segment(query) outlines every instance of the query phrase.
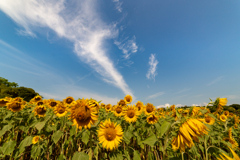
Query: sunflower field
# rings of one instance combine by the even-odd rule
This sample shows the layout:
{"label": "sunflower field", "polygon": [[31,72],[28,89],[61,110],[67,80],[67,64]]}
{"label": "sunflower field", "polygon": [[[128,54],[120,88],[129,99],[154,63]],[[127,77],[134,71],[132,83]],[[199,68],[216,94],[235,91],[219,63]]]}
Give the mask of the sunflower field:
{"label": "sunflower field", "polygon": [[[151,103],[144,104],[140,101],[132,105],[132,98],[129,94],[115,104],[105,104],[92,99],[80,99],[76,100],[70,96],[61,101],[50,99],[42,99],[39,95],[27,102],[20,97],[12,98],[6,97],[0,100],[0,159],[29,160],[29,159],[46,160],[105,160],[176,160],[180,159],[184,160],[239,160],[240,150],[238,145],[240,141],[239,135],[240,131],[239,126],[239,115],[222,109],[227,103],[227,98],[218,98],[214,101],[210,100],[209,104],[203,107],[177,108],[173,105],[168,108],[157,108]],[[218,108],[211,113],[208,106],[214,106]]]}

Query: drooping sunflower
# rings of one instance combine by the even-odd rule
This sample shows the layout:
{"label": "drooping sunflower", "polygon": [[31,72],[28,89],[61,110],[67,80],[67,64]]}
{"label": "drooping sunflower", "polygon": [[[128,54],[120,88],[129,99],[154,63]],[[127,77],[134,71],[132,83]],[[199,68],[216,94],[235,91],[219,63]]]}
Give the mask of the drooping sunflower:
{"label": "drooping sunflower", "polygon": [[221,117],[219,117],[222,122],[224,122],[228,119],[227,118],[223,113],[222,115],[219,116]]}
{"label": "drooping sunflower", "polygon": [[180,147],[180,151],[183,152],[185,152],[185,147],[191,148],[194,144],[193,140],[197,142],[199,141],[198,138],[200,136],[205,135],[203,134],[208,134],[208,129],[202,122],[197,119],[195,119],[191,118],[184,122],[179,129],[179,131],[177,137],[174,137],[172,141],[172,149],[174,150],[178,150]]}
{"label": "drooping sunflower", "polygon": [[137,119],[139,115],[139,111],[138,113],[136,106],[135,108],[135,105],[128,105],[124,110],[124,117],[126,121],[130,123],[135,122],[136,122]]}
{"label": "drooping sunflower", "polygon": [[170,107],[171,112],[172,111],[176,109],[174,108],[177,106],[173,105]]}
{"label": "drooping sunflower", "polygon": [[36,117],[37,114],[39,118],[42,117],[46,116],[47,108],[43,105],[38,105],[40,106],[36,106],[33,111],[33,112]]}
{"label": "drooping sunflower", "polygon": [[63,103],[69,106],[71,106],[75,104],[76,104],[75,99],[73,97],[69,96],[67,98],[63,99]]}
{"label": "drooping sunflower", "polygon": [[201,108],[200,107],[196,107],[194,106],[191,113],[191,116],[194,117],[198,115],[199,115],[200,112],[199,112]]}
{"label": "drooping sunflower", "polygon": [[234,129],[238,129],[238,124],[235,123],[234,125]]}
{"label": "drooping sunflower", "polygon": [[114,108],[114,115],[118,117],[124,116],[123,115],[123,107],[122,106],[116,105]]}
{"label": "drooping sunflower", "polygon": [[35,136],[34,138],[33,136],[32,143],[35,144],[40,140],[40,136]]}
{"label": "drooping sunflower", "polygon": [[9,100],[8,100],[5,98],[1,99],[0,100],[0,107],[6,106],[7,103],[11,101]]}
{"label": "drooping sunflower", "polygon": [[230,127],[228,133],[228,137],[223,139],[229,141],[232,145],[233,150],[234,149],[238,147],[238,144],[232,135],[232,127]]}
{"label": "drooping sunflower", "polygon": [[136,106],[138,110],[139,113],[141,114],[142,113],[144,109],[144,105],[143,102],[139,101],[136,103]]}
{"label": "drooping sunflower", "polygon": [[73,123],[74,126],[75,124],[77,128],[81,130],[83,126],[85,129],[90,128],[91,128],[91,124],[93,124],[98,120],[98,116],[97,114],[98,112],[95,106],[91,104],[89,104],[88,99],[84,99],[84,98],[80,100],[77,100],[75,105],[71,107],[71,112],[70,119],[72,119]]}
{"label": "drooping sunflower", "polygon": [[107,104],[105,107],[106,112],[110,112],[112,108],[112,105],[111,104]]}
{"label": "drooping sunflower", "polygon": [[15,101],[11,101],[6,104],[7,108],[8,109],[12,111],[13,112],[18,112],[22,110],[25,106],[25,105],[20,102]]}
{"label": "drooping sunflower", "polygon": [[118,105],[125,107],[127,103],[125,100],[121,99],[118,103]]}
{"label": "drooping sunflower", "polygon": [[149,124],[153,124],[157,123],[158,119],[158,117],[154,114],[150,114],[147,118],[148,125]]}
{"label": "drooping sunflower", "polygon": [[124,99],[126,102],[128,104],[132,102],[132,96],[130,95],[126,95],[124,98]]}
{"label": "drooping sunflower", "polygon": [[154,105],[150,103],[147,103],[145,106],[145,107],[144,111],[146,115],[149,115],[155,112],[156,109]]}
{"label": "drooping sunflower", "polygon": [[65,116],[68,112],[69,110],[68,105],[63,103],[59,103],[55,106],[54,110],[54,114],[55,112],[56,116],[61,117]]}
{"label": "drooping sunflower", "polygon": [[228,101],[227,98],[217,98],[218,104],[218,106],[225,106],[226,105]]}
{"label": "drooping sunflower", "polygon": [[48,107],[49,108],[54,109],[55,106],[59,103],[61,102],[59,101],[57,101],[53,99],[49,99],[46,103],[46,104]]}
{"label": "drooping sunflower", "polygon": [[99,143],[102,143],[102,146],[108,150],[112,150],[117,148],[120,142],[122,141],[123,137],[123,132],[121,126],[118,124],[110,121],[110,119],[108,119],[101,123],[99,128],[97,132],[98,132]]}

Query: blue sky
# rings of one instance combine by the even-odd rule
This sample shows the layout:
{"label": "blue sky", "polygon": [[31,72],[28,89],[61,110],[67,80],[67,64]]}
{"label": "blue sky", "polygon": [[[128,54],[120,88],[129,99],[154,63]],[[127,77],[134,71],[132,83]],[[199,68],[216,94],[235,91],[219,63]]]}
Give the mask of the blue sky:
{"label": "blue sky", "polygon": [[209,98],[214,99],[218,97],[228,98],[228,104],[240,104],[240,62],[240,1],[234,0],[217,0],[207,1],[173,0],[169,1],[159,0],[140,0],[136,1],[108,0],[104,1],[90,0],[73,1],[63,0],[45,0],[41,1],[33,0],[6,0],[0,2],[0,77],[6,78],[12,82],[16,82],[21,86],[32,88],[46,98],[53,98],[61,100],[69,96],[76,98],[94,98],[105,103],[115,104],[127,94],[133,95],[134,103],[139,100],[145,103],[152,103],[157,107],[162,107],[174,104],[178,106],[185,105],[203,105],[209,102]]}

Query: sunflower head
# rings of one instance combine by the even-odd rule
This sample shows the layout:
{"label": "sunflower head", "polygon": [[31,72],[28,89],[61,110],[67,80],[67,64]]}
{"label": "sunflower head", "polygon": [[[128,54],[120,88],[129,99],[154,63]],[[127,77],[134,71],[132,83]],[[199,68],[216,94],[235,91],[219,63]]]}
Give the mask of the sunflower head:
{"label": "sunflower head", "polygon": [[222,122],[224,122],[228,119],[227,118],[223,113],[222,115],[219,116],[221,117],[219,117]]}
{"label": "sunflower head", "polygon": [[54,110],[54,114],[55,112],[56,116],[61,117],[65,116],[68,112],[69,108],[68,108],[67,104],[62,103],[58,103],[55,107]]}
{"label": "sunflower head", "polygon": [[147,122],[150,124],[154,124],[157,123],[158,119],[158,117],[154,114],[150,114],[147,118]]}
{"label": "sunflower head", "polygon": [[11,101],[9,100],[8,100],[5,98],[1,99],[0,100],[0,107],[6,106],[7,103]]}
{"label": "sunflower head", "polygon": [[32,143],[35,144],[40,140],[40,136],[36,136],[32,139]]}
{"label": "sunflower head", "polygon": [[205,123],[211,125],[213,125],[215,123],[215,119],[207,115],[205,117]]}
{"label": "sunflower head", "polygon": [[41,99],[41,101],[38,101],[34,104],[36,104],[36,106],[44,105],[44,103]]}
{"label": "sunflower head", "polygon": [[227,118],[229,115],[229,111],[224,111],[223,113]]}
{"label": "sunflower head", "polygon": [[143,109],[144,111],[144,106],[143,102],[139,101],[136,103],[136,106],[139,113],[142,113]]}
{"label": "sunflower head", "polygon": [[172,111],[176,109],[174,108],[177,106],[173,105],[170,107],[171,112]]}
{"label": "sunflower head", "polygon": [[24,102],[23,98],[19,97],[15,97],[17,98],[13,98],[12,101],[20,102],[20,103]]}
{"label": "sunflower head", "polygon": [[125,107],[127,103],[125,100],[121,99],[118,103],[118,105]]}
{"label": "sunflower head", "polygon": [[74,104],[75,100],[73,97],[70,96],[66,97],[64,100],[63,98],[63,103],[70,106]]}
{"label": "sunflower head", "polygon": [[111,104],[107,104],[105,107],[106,112],[110,112],[112,109],[112,105]]}
{"label": "sunflower head", "polygon": [[145,106],[145,114],[148,115],[149,115],[155,112],[156,109],[154,105],[150,103],[147,103]]}
{"label": "sunflower head", "polygon": [[124,98],[124,99],[126,102],[128,104],[132,102],[132,96],[130,95],[126,95]]}
{"label": "sunflower head", "polygon": [[95,106],[95,107],[98,111],[100,108],[99,104],[96,100],[92,99],[91,98],[88,102],[90,106],[91,105]]}
{"label": "sunflower head", "polygon": [[235,123],[234,125],[234,129],[238,129],[238,124]]}
{"label": "sunflower head", "polygon": [[132,122],[136,122],[137,119],[140,113],[138,112],[136,107],[134,106],[136,105],[128,105],[124,110],[124,117],[127,122],[131,123]]}
{"label": "sunflower head", "polygon": [[22,109],[26,106],[21,103],[22,102],[15,101],[11,101],[6,104],[7,108],[8,109],[12,111],[13,112],[18,112],[22,110]]}
{"label": "sunflower head", "polygon": [[77,128],[81,130],[83,126],[85,129],[90,128],[91,128],[91,124],[94,124],[97,120],[98,118],[97,113],[98,113],[96,108],[95,106],[88,103],[88,99],[84,99],[84,98],[80,100],[77,100],[75,105],[71,107],[71,112],[70,119],[72,119],[73,123],[74,126],[75,124]]}
{"label": "sunflower head", "polygon": [[105,108],[105,104],[103,103],[101,103],[101,108]]}
{"label": "sunflower head", "polygon": [[118,117],[124,116],[123,115],[123,107],[118,105],[115,106],[113,112],[114,110],[114,115]]}
{"label": "sunflower head", "polygon": [[49,99],[46,103],[46,104],[48,107],[49,108],[54,109],[55,105],[56,107],[59,102],[60,104],[60,101],[57,101],[53,99]]}
{"label": "sunflower head", "polygon": [[112,150],[117,148],[120,142],[122,141],[123,137],[123,132],[121,126],[116,124],[116,123],[110,121],[110,119],[108,119],[101,123],[99,128],[97,132],[98,132],[99,143],[102,143],[102,146],[108,150]]}
{"label": "sunflower head", "polygon": [[30,100],[34,102],[35,102],[43,100],[41,99],[43,98],[39,95],[35,96],[35,97]]}
{"label": "sunflower head", "polygon": [[178,109],[178,113],[180,113],[180,115],[183,111],[183,109]]}
{"label": "sunflower head", "polygon": [[38,115],[38,117],[42,117],[46,116],[47,108],[43,105],[38,105],[40,106],[36,106],[33,111],[33,112],[35,116]]}

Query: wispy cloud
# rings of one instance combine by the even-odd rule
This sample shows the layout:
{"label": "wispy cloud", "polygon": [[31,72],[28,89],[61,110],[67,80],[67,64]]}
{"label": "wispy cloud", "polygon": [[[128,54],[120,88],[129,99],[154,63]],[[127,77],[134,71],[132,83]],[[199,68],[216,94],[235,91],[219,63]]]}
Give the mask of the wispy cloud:
{"label": "wispy cloud", "polygon": [[224,76],[221,76],[215,79],[206,85],[208,86],[212,85],[222,80]]}
{"label": "wispy cloud", "polygon": [[121,7],[123,2],[121,2],[118,0],[114,0],[112,1],[116,3],[116,9],[120,12],[122,12],[122,7]]}
{"label": "wispy cloud", "polygon": [[112,61],[108,58],[106,53],[106,49],[103,44],[108,39],[115,38],[118,34],[117,30],[114,26],[105,24],[100,18],[98,13],[95,11],[96,1],[94,0],[72,1],[68,3],[63,0],[44,0],[40,1],[18,0],[19,1],[11,0],[6,1],[0,1],[0,9],[4,12],[25,30],[19,32],[25,35],[36,36],[35,32],[40,28],[50,29],[54,31],[60,38],[65,38],[69,40],[73,43],[74,47],[74,51],[78,56],[81,60],[90,65],[95,71],[101,75],[103,79],[117,87],[121,89],[125,94],[129,94],[133,95],[132,91],[131,91],[121,75],[114,66]]}
{"label": "wispy cloud", "polygon": [[118,41],[116,40],[115,39],[114,44],[116,44],[120,50],[122,50],[122,51],[124,55],[123,57],[126,59],[129,59],[131,54],[134,53],[136,53],[138,51],[138,47],[136,43],[136,38],[137,37],[133,36],[132,39],[129,39],[128,37],[121,41]]}
{"label": "wispy cloud", "polygon": [[192,106],[205,106],[209,103],[204,102],[202,103],[196,104],[192,104]]}
{"label": "wispy cloud", "polygon": [[156,71],[158,62],[155,57],[155,54],[151,54],[151,56],[149,58],[149,63],[150,67],[147,74],[146,75],[147,78],[149,79],[153,79],[155,82],[155,77],[157,74],[157,72]]}
{"label": "wispy cloud", "polygon": [[178,94],[191,90],[190,88],[185,88],[181,90],[173,94]]}
{"label": "wispy cloud", "polygon": [[147,97],[146,100],[155,98],[160,96],[166,93],[162,92],[159,92],[157,93],[156,93]]}

